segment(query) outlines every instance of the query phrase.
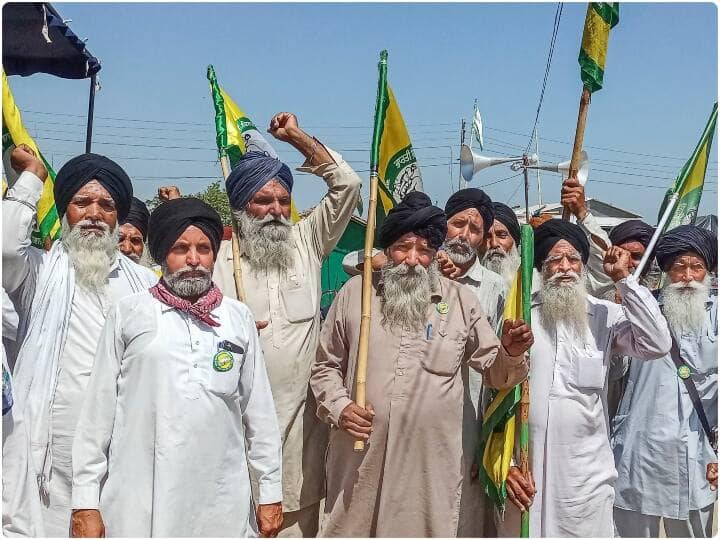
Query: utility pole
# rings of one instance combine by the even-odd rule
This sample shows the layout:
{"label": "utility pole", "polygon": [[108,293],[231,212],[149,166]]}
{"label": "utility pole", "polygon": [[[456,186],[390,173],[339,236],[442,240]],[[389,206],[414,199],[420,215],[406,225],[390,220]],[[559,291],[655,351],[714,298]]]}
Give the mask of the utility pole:
{"label": "utility pole", "polygon": [[[465,135],[466,123],[465,119],[461,119],[461,127],[460,140],[461,148],[465,143]],[[463,182],[462,175],[462,169],[463,168],[459,167],[458,189],[462,189],[462,180]]]}
{"label": "utility pole", "polygon": [[[540,173],[540,169],[539,166],[536,170],[537,179],[538,197],[538,206],[542,206],[541,184]],[[538,157],[538,164],[540,163],[539,156],[539,137],[536,128],[535,133],[535,152]]]}

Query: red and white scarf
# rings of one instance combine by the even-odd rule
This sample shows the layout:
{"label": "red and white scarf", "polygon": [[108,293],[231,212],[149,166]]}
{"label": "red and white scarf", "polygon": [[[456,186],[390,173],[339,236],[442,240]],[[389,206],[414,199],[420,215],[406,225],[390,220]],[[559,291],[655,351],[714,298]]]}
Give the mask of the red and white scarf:
{"label": "red and white scarf", "polygon": [[213,327],[219,327],[220,323],[211,315],[211,311],[220,305],[223,296],[219,288],[213,283],[208,291],[194,303],[189,302],[189,301],[178,296],[168,287],[163,278],[157,284],[149,289],[149,292],[158,300],[164,304],[177,309]]}

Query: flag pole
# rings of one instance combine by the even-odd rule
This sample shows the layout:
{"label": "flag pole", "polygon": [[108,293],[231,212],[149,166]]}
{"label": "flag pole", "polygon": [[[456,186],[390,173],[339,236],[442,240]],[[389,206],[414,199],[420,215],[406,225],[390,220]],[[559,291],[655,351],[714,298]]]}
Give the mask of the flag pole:
{"label": "flag pole", "polygon": [[[568,178],[576,177],[579,168],[582,161],[582,149],[586,125],[587,115],[590,103],[590,92],[584,85],[580,101],[577,123]],[[565,207],[562,214],[562,220],[569,221],[571,213],[569,209]]]}
{"label": "flag pole", "polygon": [[[530,326],[531,320],[532,267],[534,249],[533,230],[530,224],[529,197],[529,176],[528,171],[529,159],[527,155],[523,155],[525,194],[525,211],[526,223],[521,226],[521,242],[522,314],[524,322]],[[524,478],[528,478],[530,469],[529,460],[529,419],[530,393],[529,380],[525,379],[521,384],[521,394],[518,411],[520,422],[520,434],[519,438],[520,446],[519,458],[521,472]],[[529,538],[529,511],[527,510],[521,513],[521,525],[520,538]]]}
{"label": "flag pole", "polygon": [[655,247],[676,206],[679,199],[679,192],[674,192],[669,201],[661,219],[657,226],[653,235],[646,249],[640,262],[633,273],[634,277],[639,280],[642,273],[649,261]]}
{"label": "flag pole", "polygon": [[[242,270],[240,256],[239,240],[237,234],[237,222],[231,208],[232,247],[233,269],[234,282],[236,289],[237,299],[246,304],[246,295],[244,289],[242,275]],[[226,181],[230,173],[229,159],[226,154],[220,157],[220,162],[224,179]]]}
{"label": "flag pole", "polygon": [[92,133],[93,125],[94,109],[96,86],[96,75],[94,72],[90,78],[90,89],[88,109],[88,114],[86,130],[86,141],[85,152],[90,154],[91,150]]}
{"label": "flag pole", "polygon": [[[361,317],[355,387],[355,402],[359,407],[366,408],[366,386],[371,317],[372,281],[372,250],[375,234],[377,197],[379,180],[378,174],[379,162],[379,143],[381,132],[381,120],[387,95],[386,89],[387,65],[387,51],[383,50],[380,54],[380,60],[378,64],[379,76],[370,164],[370,188],[368,214],[364,246],[364,258],[362,284]],[[363,440],[359,439],[354,442],[354,451],[364,451],[365,445]]]}

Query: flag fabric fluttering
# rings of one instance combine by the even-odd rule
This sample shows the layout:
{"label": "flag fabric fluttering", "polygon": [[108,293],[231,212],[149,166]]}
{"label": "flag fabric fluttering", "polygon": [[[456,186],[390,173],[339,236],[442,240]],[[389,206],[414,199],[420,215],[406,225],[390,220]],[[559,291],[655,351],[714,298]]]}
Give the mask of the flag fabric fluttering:
{"label": "flag fabric fluttering", "polygon": [[[516,417],[521,398],[521,384],[512,388],[493,392],[490,402],[483,415],[483,420],[478,443],[477,461],[479,465],[479,477],[487,495],[500,512],[504,512],[507,495],[506,482],[515,448],[516,438],[527,448],[528,431],[526,426],[521,425],[519,435]],[[504,307],[503,320],[523,320],[530,325],[530,302],[532,289],[533,249],[533,231],[529,225],[523,225],[521,232],[521,264],[513,282]]]}
{"label": "flag fabric fluttering", "polygon": [[588,5],[579,58],[579,62],[581,70],[581,78],[584,85],[591,93],[601,89],[603,85],[603,79],[610,29],[617,25],[619,21],[619,3],[606,3],[592,2]]}
{"label": "flag fabric fluttering", "polygon": [[[37,205],[37,229],[32,236],[33,245],[43,248],[48,240],[54,241],[60,237],[61,226],[54,199],[53,191],[55,176],[55,172],[39,150],[37,145],[24,126],[19,110],[15,102],[3,69],[2,76],[2,141],[3,163],[8,179],[11,179],[14,173],[11,169],[9,155],[16,146],[24,144],[31,148],[43,162],[48,172],[48,176],[44,183],[43,190]],[[9,180],[10,186],[15,182]]]}
{"label": "flag fabric fluttering", "polygon": [[483,135],[483,125],[481,115],[476,103],[475,102],[474,110],[474,114],[473,118],[472,127],[473,134],[480,147],[481,152],[484,148]]}
{"label": "flag fabric fluttering", "polygon": [[387,81],[387,51],[382,51],[379,66],[379,76],[377,102],[370,161],[371,169],[377,168],[379,179],[379,187],[376,220],[378,230],[384,218],[392,207],[403,199],[405,195],[411,191],[423,191],[422,178],[406,126],[390,86]]}
{"label": "flag fabric fluttering", "polygon": [[[227,156],[231,169],[234,168],[241,156],[250,151],[262,152],[271,157],[279,158],[274,149],[243,110],[236,104],[218,83],[213,66],[209,65],[207,69],[207,76],[211,89],[215,112],[216,141],[220,157]],[[293,200],[291,204],[291,218],[293,222],[299,221],[299,216]]]}
{"label": "flag fabric fluttering", "polygon": [[717,121],[717,103],[715,103],[709,119],[700,139],[693,153],[683,167],[674,183],[667,192],[660,209],[658,221],[660,221],[670,200],[675,197],[675,207],[666,223],[665,230],[670,230],[680,225],[694,224],[703,191],[706,172]]}

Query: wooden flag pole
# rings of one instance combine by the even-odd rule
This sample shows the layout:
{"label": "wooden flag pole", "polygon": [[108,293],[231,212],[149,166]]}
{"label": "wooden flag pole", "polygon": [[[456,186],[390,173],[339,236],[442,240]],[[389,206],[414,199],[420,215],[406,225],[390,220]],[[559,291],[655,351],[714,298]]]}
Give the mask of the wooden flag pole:
{"label": "wooden flag pole", "polygon": [[[232,243],[233,265],[233,272],[235,285],[236,289],[237,299],[246,304],[246,297],[243,285],[240,255],[239,240],[237,234],[237,224],[231,209]],[[224,179],[227,180],[230,173],[229,161],[227,156],[221,156],[220,161],[221,166]]]}
{"label": "wooden flag pole", "polygon": [[[590,104],[590,91],[585,87],[583,87],[579,108],[578,116],[570,167],[568,178],[576,177],[579,168],[582,161],[581,155],[584,137],[588,109]],[[563,210],[562,219],[568,222],[571,214],[569,210],[566,206]]]}

